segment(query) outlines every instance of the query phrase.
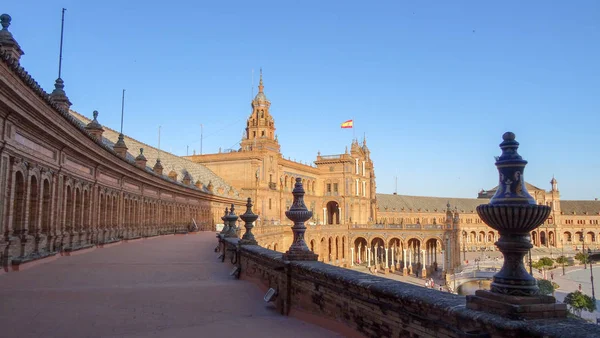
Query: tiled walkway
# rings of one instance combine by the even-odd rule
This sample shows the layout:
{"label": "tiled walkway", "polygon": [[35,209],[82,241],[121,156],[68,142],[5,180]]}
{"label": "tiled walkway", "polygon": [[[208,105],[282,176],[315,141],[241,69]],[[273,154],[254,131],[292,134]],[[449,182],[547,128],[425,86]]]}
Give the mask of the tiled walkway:
{"label": "tiled walkway", "polygon": [[201,233],[196,235],[170,236],[122,244],[74,256],[65,257],[21,271],[0,275],[0,337],[237,337],[335,337],[339,335],[320,327],[278,314],[261,299],[263,295],[255,285],[229,277],[231,266],[218,261],[214,251],[216,240],[213,233]]}

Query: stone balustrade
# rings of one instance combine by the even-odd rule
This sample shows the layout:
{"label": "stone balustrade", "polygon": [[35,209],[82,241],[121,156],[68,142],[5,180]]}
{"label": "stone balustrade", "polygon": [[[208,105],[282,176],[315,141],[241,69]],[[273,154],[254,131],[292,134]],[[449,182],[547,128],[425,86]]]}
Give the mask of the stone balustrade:
{"label": "stone balustrade", "polygon": [[282,253],[252,245],[238,246],[238,239],[223,239],[226,262],[230,262],[236,256],[240,279],[255,282],[263,291],[271,287],[277,291],[275,305],[281,314],[298,317],[348,335],[361,335],[369,337],[403,337],[412,336],[427,337],[431,336],[440,337],[585,337],[600,336],[600,327],[570,318],[560,319],[510,320],[499,315],[467,309],[465,297],[383,278],[314,261],[287,261],[282,258]]}

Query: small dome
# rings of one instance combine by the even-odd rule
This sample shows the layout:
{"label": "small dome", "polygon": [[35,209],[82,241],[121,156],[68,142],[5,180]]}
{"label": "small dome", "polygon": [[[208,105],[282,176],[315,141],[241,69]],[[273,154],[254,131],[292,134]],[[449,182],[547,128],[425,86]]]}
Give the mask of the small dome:
{"label": "small dome", "polygon": [[266,96],[263,92],[259,92],[255,97],[255,101],[259,101],[264,102],[268,101],[267,97]]}

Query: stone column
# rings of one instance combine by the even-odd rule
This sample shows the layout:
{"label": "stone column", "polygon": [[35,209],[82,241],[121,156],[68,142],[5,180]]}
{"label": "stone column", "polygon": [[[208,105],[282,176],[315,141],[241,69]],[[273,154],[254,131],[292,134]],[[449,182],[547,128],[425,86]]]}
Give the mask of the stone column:
{"label": "stone column", "polygon": [[377,269],[378,267],[378,260],[377,245],[375,245],[374,248],[374,264]]}
{"label": "stone column", "polygon": [[359,244],[358,247],[357,258],[359,263],[361,262],[361,258],[362,244]]}
{"label": "stone column", "polygon": [[368,266],[366,267],[370,267],[371,265],[370,266],[371,260],[371,248],[369,247],[367,247],[367,260]]}
{"label": "stone column", "polygon": [[445,254],[444,250],[441,251],[443,259],[442,264],[442,271],[446,270],[445,269],[445,263],[446,259],[445,258]]}
{"label": "stone column", "polygon": [[[423,262],[422,267],[422,278],[426,278],[427,276],[427,272],[425,264]],[[422,248],[421,253],[423,257],[423,261],[424,260],[426,252],[426,251],[427,250],[423,249]]]}
{"label": "stone column", "polygon": [[354,266],[354,248],[350,248],[351,252],[351,266]]}
{"label": "stone column", "polygon": [[323,224],[327,224],[327,208],[323,208]]}
{"label": "stone column", "polygon": [[388,249],[386,246],[385,251],[385,269],[386,271],[389,267],[388,260]]}
{"label": "stone column", "polygon": [[395,267],[394,260],[394,246],[392,246],[391,249],[391,266],[394,267]]}
{"label": "stone column", "polygon": [[407,275],[407,270],[408,272],[407,266],[408,268],[407,261],[407,256],[406,258],[407,249],[403,249],[403,275]]}

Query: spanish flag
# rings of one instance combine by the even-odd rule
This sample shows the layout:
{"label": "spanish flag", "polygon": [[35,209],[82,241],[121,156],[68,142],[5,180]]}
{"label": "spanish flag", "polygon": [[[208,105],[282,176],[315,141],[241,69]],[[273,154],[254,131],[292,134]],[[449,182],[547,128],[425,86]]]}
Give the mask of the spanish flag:
{"label": "spanish flag", "polygon": [[353,120],[348,120],[346,121],[341,124],[341,128],[353,128]]}

